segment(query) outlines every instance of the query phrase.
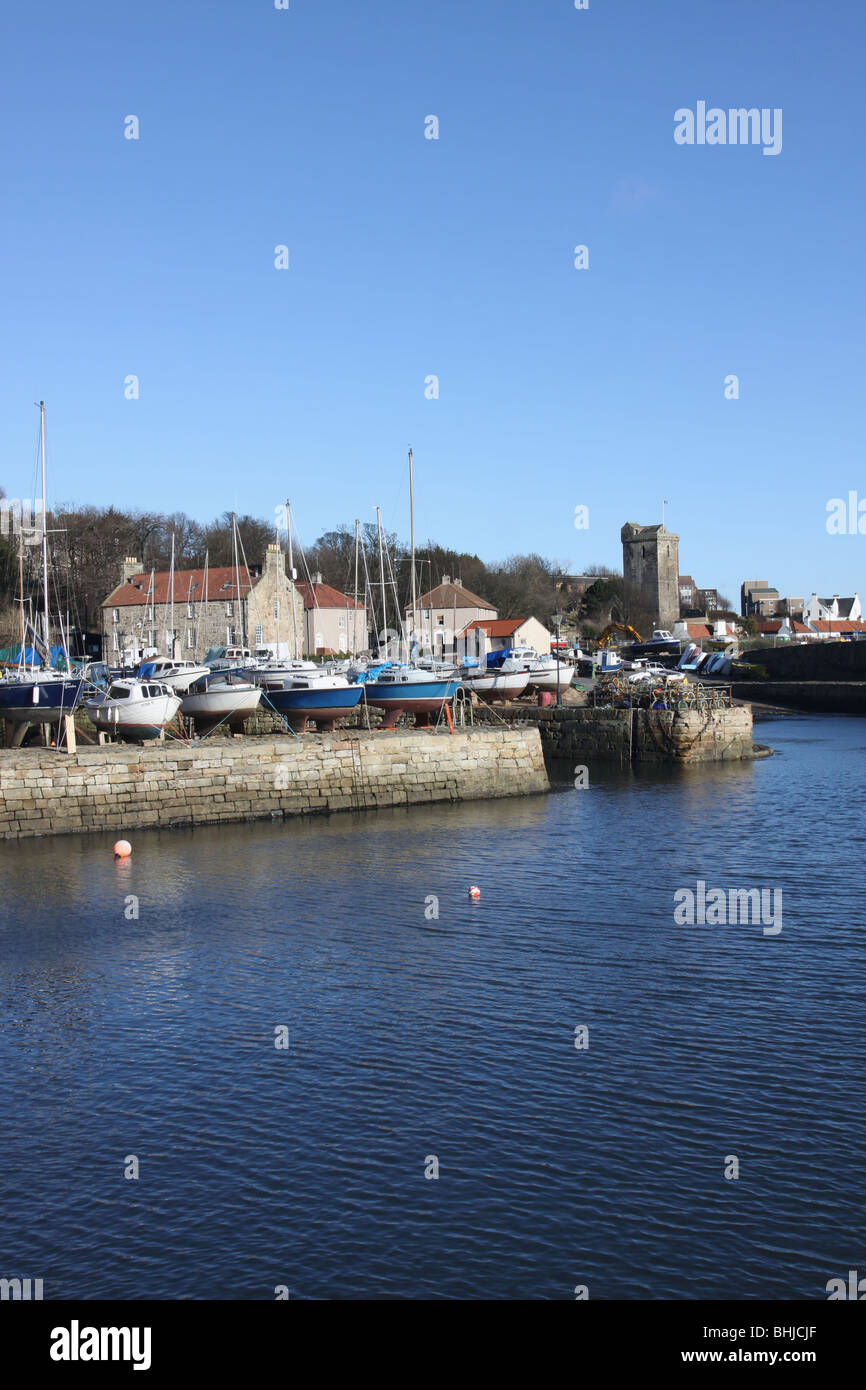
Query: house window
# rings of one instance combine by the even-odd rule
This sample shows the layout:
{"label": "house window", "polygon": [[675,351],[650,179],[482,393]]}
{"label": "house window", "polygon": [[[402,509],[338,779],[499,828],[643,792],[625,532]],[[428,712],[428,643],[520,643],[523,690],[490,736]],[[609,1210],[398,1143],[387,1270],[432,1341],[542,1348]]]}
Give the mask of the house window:
{"label": "house window", "polygon": [[280,614],[280,601],[277,597],[273,602],[273,616],[274,620],[279,620]]}
{"label": "house window", "polygon": [[226,601],[226,617],[234,617],[234,605],[232,601]]}
{"label": "house window", "polygon": [[437,619],[437,625],[444,626],[444,615],[440,615]]}
{"label": "house window", "polygon": [[226,645],[232,646],[236,644],[235,630],[233,626],[227,626],[226,631]]}
{"label": "house window", "polygon": [[157,635],[155,629],[150,629],[148,636],[148,645],[151,647],[156,647],[157,644],[156,639]]}
{"label": "house window", "polygon": [[115,623],[119,621],[119,609],[113,609],[113,620]]}
{"label": "house window", "polygon": [[256,646],[261,646],[263,643],[263,624],[257,624],[255,630],[255,640]]}
{"label": "house window", "polygon": [[338,625],[341,629],[345,627],[345,616],[341,614],[338,618]]}
{"label": "house window", "polygon": [[188,628],[186,636],[186,645],[188,649],[193,649],[195,645],[195,632],[193,628]]}
{"label": "house window", "polygon": [[119,646],[118,635],[116,631],[113,634],[112,649],[115,653],[119,651]]}
{"label": "house window", "polygon": [[194,606],[193,601],[187,601],[187,617],[191,619],[194,618]]}

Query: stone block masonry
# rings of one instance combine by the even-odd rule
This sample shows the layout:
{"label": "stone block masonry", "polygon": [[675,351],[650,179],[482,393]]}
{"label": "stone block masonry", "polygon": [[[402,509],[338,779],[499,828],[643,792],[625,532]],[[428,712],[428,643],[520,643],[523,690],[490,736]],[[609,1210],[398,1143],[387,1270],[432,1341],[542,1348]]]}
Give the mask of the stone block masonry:
{"label": "stone block masonry", "polygon": [[549,786],[538,729],[529,726],[524,729],[479,728],[451,733],[402,730],[390,733],[233,738],[190,746],[176,742],[146,746],[116,745],[80,750],[72,756],[42,748],[0,751],[0,839],[100,831],[126,834],[135,828],[185,826],[435,802],[511,796],[546,791]]}
{"label": "stone block masonry", "polygon": [[593,759],[619,762],[623,766],[636,762],[671,762],[684,763],[737,760],[753,757],[753,730],[751,709],[743,706],[706,713],[691,710],[682,712],[608,707],[572,707],[560,708],[508,705],[495,712],[482,707],[474,711],[474,717],[487,726],[501,719],[519,728],[535,725],[539,729],[545,754],[551,758],[564,758],[586,763]]}

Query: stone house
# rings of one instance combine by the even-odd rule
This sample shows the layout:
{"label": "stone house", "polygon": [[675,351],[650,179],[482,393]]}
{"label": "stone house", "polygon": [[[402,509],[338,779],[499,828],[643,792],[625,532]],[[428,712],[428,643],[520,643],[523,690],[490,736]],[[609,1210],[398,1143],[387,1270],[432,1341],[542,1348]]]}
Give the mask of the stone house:
{"label": "stone house", "polygon": [[269,545],[263,566],[237,572],[233,566],[209,567],[205,592],[205,569],[175,570],[173,580],[169,571],[143,571],[137,558],[125,559],[120,582],[102,604],[103,656],[109,663],[134,662],[145,652],[172,656],[177,659],[201,659],[209,648],[238,645],[250,648],[277,643],[286,653],[295,651],[295,631],[299,648],[303,640],[304,614],[302,598],[286,574],[284,555],[276,545]]}
{"label": "stone house", "polygon": [[533,648],[542,656],[551,652],[552,635],[535,617],[510,619],[474,620],[458,635],[458,655],[483,658],[490,652],[509,647],[526,646]]}
{"label": "stone house", "polygon": [[321,573],[314,573],[311,582],[297,581],[296,588],[303,601],[304,613],[304,653],[309,656],[360,653],[368,648],[367,613],[365,606],[342,592],[323,582]]}
{"label": "stone house", "polygon": [[498,611],[484,599],[466,589],[458,578],[453,580],[449,575],[444,575],[440,584],[416,599],[417,634],[411,604],[405,606],[406,629],[410,644],[417,640],[420,651],[430,651],[437,659],[444,656],[454,657],[457,637],[473,622],[497,620]]}

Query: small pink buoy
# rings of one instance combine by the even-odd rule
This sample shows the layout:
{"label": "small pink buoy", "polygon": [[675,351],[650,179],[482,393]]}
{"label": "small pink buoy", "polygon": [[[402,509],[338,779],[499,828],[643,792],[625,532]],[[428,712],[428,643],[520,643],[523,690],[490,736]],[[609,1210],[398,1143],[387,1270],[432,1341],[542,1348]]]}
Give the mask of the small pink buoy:
{"label": "small pink buoy", "polygon": [[480,899],[481,895],[481,889],[477,886],[474,885],[469,888],[469,897],[474,900]]}
{"label": "small pink buoy", "polygon": [[120,859],[128,858],[132,852],[132,846],[127,840],[120,840],[114,844],[113,851],[114,857]]}

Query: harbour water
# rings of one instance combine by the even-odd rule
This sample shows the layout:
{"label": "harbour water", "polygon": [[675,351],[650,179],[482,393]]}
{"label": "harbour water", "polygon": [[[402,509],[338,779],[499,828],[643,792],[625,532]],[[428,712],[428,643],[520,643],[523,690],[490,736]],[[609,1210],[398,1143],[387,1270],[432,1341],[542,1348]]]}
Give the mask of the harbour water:
{"label": "harbour water", "polygon": [[[107,835],[3,845],[0,1016],[3,1211],[0,1276],[42,1278],[45,1298],[273,1299],[280,1285],[294,1298],[572,1298],[579,1284],[594,1298],[824,1299],[827,1280],[866,1265],[862,1174],[866,1165],[863,855],[866,725],[854,718],[812,716],[759,723],[755,736],[777,751],[763,762],[622,771],[590,767],[587,789],[564,782],[549,796],[201,830],[136,832],[131,862],[114,863]],[[673,895],[702,881],[710,887],[768,887],[783,892],[783,930],[768,936],[759,924],[678,926]],[[574,1046],[579,1027],[588,1027],[588,1048]],[[735,1155],[740,1177],[724,1177]]]}

